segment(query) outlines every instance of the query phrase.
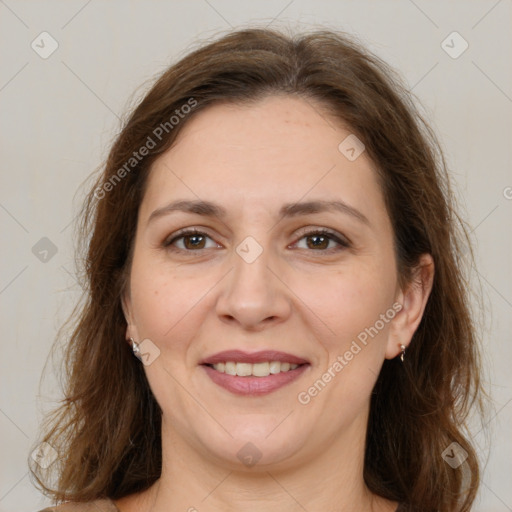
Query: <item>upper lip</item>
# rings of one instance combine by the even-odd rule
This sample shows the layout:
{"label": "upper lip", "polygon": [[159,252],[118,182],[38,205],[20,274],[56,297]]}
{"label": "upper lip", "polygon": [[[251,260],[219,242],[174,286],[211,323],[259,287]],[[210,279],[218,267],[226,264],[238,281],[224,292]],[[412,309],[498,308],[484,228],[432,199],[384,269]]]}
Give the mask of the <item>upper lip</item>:
{"label": "upper lip", "polygon": [[272,350],[266,350],[257,352],[249,353],[239,350],[227,350],[215,354],[204,359],[199,363],[204,365],[209,364],[215,364],[223,362],[258,363],[272,361],[287,362],[300,365],[308,363],[308,361],[304,359],[291,354]]}

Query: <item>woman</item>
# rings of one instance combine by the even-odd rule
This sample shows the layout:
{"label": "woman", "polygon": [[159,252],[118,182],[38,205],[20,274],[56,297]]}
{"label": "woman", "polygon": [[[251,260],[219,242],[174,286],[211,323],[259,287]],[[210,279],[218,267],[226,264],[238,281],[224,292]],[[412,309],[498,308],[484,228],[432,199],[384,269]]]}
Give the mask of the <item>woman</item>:
{"label": "woman", "polygon": [[468,511],[474,501],[479,481],[478,461],[463,428],[468,411],[479,396],[478,354],[461,259],[466,233],[456,214],[441,150],[397,77],[383,62],[341,33],[325,32],[290,37],[275,31],[255,29],[234,32],[195,51],[167,70],[135,109],[113,146],[103,173],[91,191],[83,213],[82,240],[86,241],[87,298],[69,342],[67,399],[49,420],[43,442],[55,451],[55,460],[46,465],[58,477],[53,483],[37,463],[32,468],[42,489],[62,504],[50,510],[167,511],[287,510],[386,511]]}

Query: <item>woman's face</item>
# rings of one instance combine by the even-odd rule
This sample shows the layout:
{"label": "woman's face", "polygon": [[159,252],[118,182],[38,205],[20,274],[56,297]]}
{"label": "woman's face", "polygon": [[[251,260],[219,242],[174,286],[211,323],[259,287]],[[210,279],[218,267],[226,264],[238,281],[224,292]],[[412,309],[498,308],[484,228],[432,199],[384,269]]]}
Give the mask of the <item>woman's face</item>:
{"label": "woman's face", "polygon": [[[163,412],[163,432],[211,460],[229,465],[273,464],[282,468],[311,459],[347,439],[364,444],[370,394],[384,359],[396,356],[412,336],[413,326],[399,320],[404,296],[398,288],[392,229],[373,167],[366,153],[349,137],[352,133],[321,112],[317,105],[292,96],[269,97],[250,106],[216,104],[197,114],[181,132],[174,146],[154,163],[139,213],[129,291],[123,303],[128,325],[127,334],[142,344],[144,367],[150,386]],[[222,351],[239,351],[239,365],[235,354],[219,355],[216,369],[203,363]],[[262,351],[273,351],[253,360],[247,357]],[[287,362],[301,365],[287,370]]]}

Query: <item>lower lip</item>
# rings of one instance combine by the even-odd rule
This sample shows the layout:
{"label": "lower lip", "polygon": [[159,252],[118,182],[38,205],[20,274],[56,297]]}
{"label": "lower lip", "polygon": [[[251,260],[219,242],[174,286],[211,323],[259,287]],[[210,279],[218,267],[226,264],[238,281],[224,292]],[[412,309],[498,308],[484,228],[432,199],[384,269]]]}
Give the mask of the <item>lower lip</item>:
{"label": "lower lip", "polygon": [[295,369],[270,375],[265,377],[243,376],[235,376],[226,374],[218,371],[209,366],[202,365],[206,372],[213,382],[222,387],[235,394],[242,395],[262,395],[270,393],[292,382],[302,375],[310,365],[304,364]]}

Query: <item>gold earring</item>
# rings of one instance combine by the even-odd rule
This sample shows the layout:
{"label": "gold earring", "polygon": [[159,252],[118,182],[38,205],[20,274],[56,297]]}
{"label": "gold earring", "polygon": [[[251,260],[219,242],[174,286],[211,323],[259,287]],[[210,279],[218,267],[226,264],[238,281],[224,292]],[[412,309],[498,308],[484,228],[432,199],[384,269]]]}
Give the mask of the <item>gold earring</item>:
{"label": "gold earring", "polygon": [[406,346],[402,344],[401,343],[400,348],[401,352],[400,357],[402,364],[404,361]]}

